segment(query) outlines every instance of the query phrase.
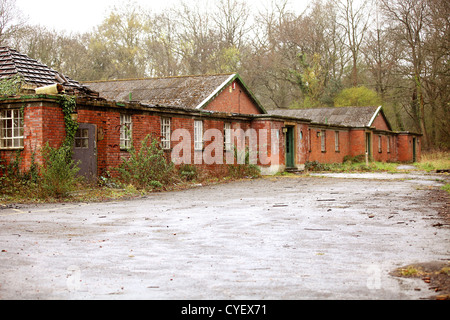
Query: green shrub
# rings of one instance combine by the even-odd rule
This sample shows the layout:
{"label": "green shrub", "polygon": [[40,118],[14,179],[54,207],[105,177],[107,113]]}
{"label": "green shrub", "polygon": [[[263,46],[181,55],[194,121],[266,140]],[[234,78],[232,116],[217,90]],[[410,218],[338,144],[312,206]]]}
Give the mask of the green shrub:
{"label": "green shrub", "polygon": [[353,156],[346,155],[343,160],[343,163],[350,163],[352,164],[357,163],[361,163],[365,162],[365,155],[361,155]]}
{"label": "green shrub", "polygon": [[309,162],[309,161],[305,163],[305,170],[308,171],[329,171],[330,169],[330,165],[318,162],[319,161],[315,161]]}
{"label": "green shrub", "polygon": [[258,166],[251,164],[242,164],[240,165],[228,165],[228,169],[229,171],[228,175],[232,178],[238,179],[241,178],[258,178],[261,176],[261,172]]}
{"label": "green shrub", "polygon": [[80,169],[72,159],[72,152],[70,148],[66,147],[62,147],[58,149],[52,148],[47,143],[42,152],[44,163],[40,170],[41,174],[40,179],[40,186],[43,196],[60,198],[69,196],[70,193],[75,189],[76,185],[82,178],[76,176]]}
{"label": "green shrub", "polygon": [[183,179],[186,181],[192,181],[197,179],[199,174],[198,170],[194,165],[182,164],[178,169],[178,175]]}
{"label": "green shrub", "polygon": [[382,102],[376,91],[375,91],[363,86],[357,87],[347,88],[343,90],[338,94],[334,100],[335,107],[348,107],[376,106],[380,105]]}
{"label": "green shrub", "polygon": [[152,139],[149,134],[141,143],[141,147],[138,152],[133,145],[129,150],[130,157],[124,160],[122,164],[118,169],[122,181],[127,184],[133,184],[136,188],[148,190],[160,189],[165,185],[167,185],[173,181],[174,167],[173,163],[167,160],[158,140]]}

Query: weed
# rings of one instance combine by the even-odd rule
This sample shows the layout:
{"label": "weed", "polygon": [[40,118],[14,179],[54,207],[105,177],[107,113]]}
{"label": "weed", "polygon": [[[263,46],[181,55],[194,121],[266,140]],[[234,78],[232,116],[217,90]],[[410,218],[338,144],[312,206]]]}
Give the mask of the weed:
{"label": "weed", "polygon": [[447,183],[440,189],[447,192],[448,193],[450,193],[450,183]]}
{"label": "weed", "polygon": [[413,266],[409,266],[405,268],[401,268],[398,270],[400,275],[406,277],[416,277],[421,276],[425,274],[423,270],[420,268]]}
{"label": "weed", "polygon": [[423,153],[421,157],[421,161],[414,164],[419,167],[419,168],[428,172],[436,170],[441,170],[450,169],[450,151],[431,151],[426,153]]}
{"label": "weed", "polygon": [[260,169],[256,165],[248,164],[244,164],[240,165],[228,165],[229,174],[228,174],[231,178],[235,179],[246,178],[259,178],[261,175]]}
{"label": "weed", "polygon": [[174,174],[174,164],[166,159],[165,154],[160,145],[159,141],[156,139],[152,139],[149,134],[142,142],[139,150],[136,150],[133,144],[129,150],[130,157],[127,159],[123,159],[123,163],[118,169],[122,181],[127,184],[133,184],[137,189],[149,190],[160,189],[172,182]]}
{"label": "weed", "polygon": [[450,276],[450,267],[443,267],[440,271],[441,274],[446,274],[444,275]]}
{"label": "weed", "polygon": [[80,169],[77,165],[71,158],[71,149],[64,146],[58,149],[52,148],[47,143],[42,152],[44,160],[44,163],[40,170],[41,174],[39,184],[42,192],[42,196],[47,197],[53,197],[60,198],[67,197],[75,189],[76,185],[82,178],[76,176]]}
{"label": "weed", "polygon": [[178,167],[178,174],[180,177],[181,178],[186,181],[193,181],[197,179],[199,174],[198,169],[193,165],[184,164]]}

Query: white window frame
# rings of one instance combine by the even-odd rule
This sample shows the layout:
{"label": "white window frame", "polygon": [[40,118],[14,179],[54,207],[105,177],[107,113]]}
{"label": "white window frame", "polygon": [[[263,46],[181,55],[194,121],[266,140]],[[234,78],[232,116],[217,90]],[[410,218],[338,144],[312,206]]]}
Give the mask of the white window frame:
{"label": "white window frame", "polygon": [[24,129],[23,112],[19,109],[7,109],[0,111],[0,149],[23,149],[24,145]]}
{"label": "white window frame", "polygon": [[195,120],[194,123],[194,150],[197,151],[202,151],[203,149],[204,144],[203,137],[203,121],[201,120]]}
{"label": "white window frame", "polygon": [[161,143],[162,149],[166,150],[170,150],[171,148],[171,118],[162,117],[161,120]]}
{"label": "white window frame", "polygon": [[225,122],[224,125],[224,150],[227,151],[231,151],[232,149],[232,139],[231,135],[232,131],[231,127],[231,123],[227,122]]}
{"label": "white window frame", "polygon": [[124,150],[127,150],[131,148],[132,144],[132,128],[133,130],[132,116],[128,114],[120,114],[120,148]]}

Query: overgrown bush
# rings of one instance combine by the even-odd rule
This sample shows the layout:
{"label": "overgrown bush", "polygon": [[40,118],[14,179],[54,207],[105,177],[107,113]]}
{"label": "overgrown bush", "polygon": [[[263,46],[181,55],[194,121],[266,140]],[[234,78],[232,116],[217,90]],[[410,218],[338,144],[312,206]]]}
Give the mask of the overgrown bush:
{"label": "overgrown bush", "polygon": [[308,171],[329,171],[330,169],[330,165],[318,162],[319,161],[313,161],[309,162],[309,161],[305,163],[305,170]]}
{"label": "overgrown bush", "polygon": [[6,177],[5,178],[6,172],[6,168],[4,164],[1,163],[5,162],[0,158],[0,188],[3,188],[4,184],[3,184]]}
{"label": "overgrown bush", "polygon": [[43,166],[41,167],[40,186],[43,196],[60,198],[68,196],[74,190],[76,185],[81,179],[77,174],[80,169],[72,159],[72,152],[70,148],[64,146],[57,149],[53,148],[46,144],[42,151],[44,162]]}
{"label": "overgrown bush", "polygon": [[126,160],[124,157],[122,165],[118,169],[120,177],[123,183],[130,184],[139,189],[149,190],[160,189],[172,182],[174,171],[174,164],[167,160],[158,140],[156,139],[152,139],[149,134],[142,142],[139,150],[136,150],[133,145],[129,150],[130,157]]}
{"label": "overgrown bush", "polygon": [[241,178],[257,178],[261,176],[261,172],[258,166],[250,164],[242,164],[240,165],[228,165],[229,175],[232,178],[238,179]]}
{"label": "overgrown bush", "polygon": [[184,164],[180,166],[179,165],[178,172],[179,177],[186,181],[192,181],[197,179],[199,175],[199,172],[196,166],[192,165]]}
{"label": "overgrown bush", "polygon": [[343,160],[343,163],[350,163],[352,164],[357,163],[361,163],[365,162],[365,155],[360,155],[354,156],[346,155]]}
{"label": "overgrown bush", "polygon": [[248,177],[253,178],[257,178],[261,176],[261,172],[258,166],[254,165],[255,164],[250,164],[250,151],[248,147],[246,147],[245,152],[239,151],[235,145],[234,150],[234,157],[237,162],[244,160],[244,164],[238,164],[228,165],[228,171],[229,171],[228,175],[232,178],[246,178]]}

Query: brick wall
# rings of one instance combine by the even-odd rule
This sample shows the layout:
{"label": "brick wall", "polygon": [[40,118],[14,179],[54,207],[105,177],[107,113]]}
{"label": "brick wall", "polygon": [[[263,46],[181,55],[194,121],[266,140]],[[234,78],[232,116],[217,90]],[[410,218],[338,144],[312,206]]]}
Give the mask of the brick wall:
{"label": "brick wall", "polygon": [[[308,161],[317,161],[321,163],[339,163],[343,162],[344,157],[350,154],[352,150],[357,153],[356,146],[352,146],[350,143],[352,135],[349,130],[341,128],[310,127],[309,129],[310,149]],[[338,132],[338,140],[339,142],[338,149],[336,149],[336,132]],[[325,150],[322,150],[322,138],[325,137]]]}
{"label": "brick wall", "polygon": [[261,114],[262,112],[251,98],[247,95],[245,89],[239,84],[240,83],[236,81],[229,86],[223,91],[210,103],[204,109],[214,111],[229,113],[252,114]]}
{"label": "brick wall", "polygon": [[380,112],[377,117],[375,119],[372,125],[374,127],[378,130],[386,130],[386,131],[390,130],[387,123],[385,119]]}
{"label": "brick wall", "polygon": [[398,161],[403,162],[414,162],[414,141],[416,144],[416,149],[415,147],[416,155],[416,161],[420,161],[421,153],[421,140],[419,136],[412,135],[405,133],[401,133],[398,135],[397,150],[397,155]]}
{"label": "brick wall", "polygon": [[[318,161],[324,163],[342,162],[346,155],[354,156],[365,155],[366,129],[311,125],[310,123],[292,120],[288,122],[282,119],[274,117],[255,118],[225,114],[213,114],[197,111],[191,112],[159,108],[148,109],[135,105],[119,106],[111,102],[99,103],[95,102],[83,103],[77,102],[78,122],[96,125],[97,134],[98,174],[103,175],[108,171],[114,175],[115,169],[122,163],[122,159],[129,156],[128,152],[120,149],[120,113],[132,114],[133,128],[132,133],[134,146],[139,149],[142,140],[149,134],[160,140],[161,128],[161,117],[171,118],[171,133],[180,128],[189,132],[189,162],[200,166],[206,170],[221,174],[227,168],[220,163],[207,163],[203,157],[203,153],[194,150],[194,120],[203,120],[203,131],[213,129],[223,134],[225,122],[231,123],[233,130],[241,129],[245,132],[249,129],[254,129],[256,134],[258,161],[265,171],[273,173],[285,169],[285,136],[282,129],[286,126],[294,126],[295,162],[299,168],[307,161]],[[42,163],[41,149],[47,142],[53,147],[59,147],[65,139],[65,127],[63,113],[56,99],[41,99],[17,100],[0,106],[19,109],[24,107],[24,149],[19,151],[22,159],[22,170],[29,170],[32,154],[36,152],[36,160]],[[389,133],[380,129],[371,132],[373,158],[377,161],[395,161],[408,162],[413,161],[413,139],[416,139],[416,156],[419,161],[421,143],[419,137],[414,135]],[[219,141],[205,141],[204,150],[209,151],[212,143],[219,143],[221,147],[215,149],[211,154],[213,158],[223,152],[223,163],[227,163],[227,156],[234,160],[234,152],[223,151],[223,140]],[[18,151],[12,150],[0,150],[0,157],[10,162],[14,161]],[[277,136],[277,154],[272,154],[272,144],[271,129]],[[215,100],[226,100],[225,97],[235,96],[240,87],[231,91],[225,89],[223,97]],[[339,151],[335,149],[335,131],[339,131]],[[324,153],[321,147],[323,130],[326,135],[326,144]],[[270,163],[261,163],[264,150],[267,159],[271,159]],[[264,140],[260,135],[260,129],[268,130]],[[172,150],[181,142],[172,140],[171,145]],[[381,152],[378,152],[378,140],[381,135]],[[387,140],[390,136],[390,152],[387,151]],[[247,137],[245,142],[247,146],[252,142]],[[255,104],[249,100],[249,107]],[[171,157],[171,149],[166,154]],[[383,124],[383,117],[378,125]],[[219,106],[219,103],[211,105]]]}
{"label": "brick wall", "polygon": [[42,149],[47,143],[54,148],[58,148],[63,142],[65,138],[65,133],[64,116],[61,107],[54,101],[46,100],[40,101],[31,101],[27,103],[19,102],[15,102],[8,105],[9,108],[16,109],[21,109],[23,106],[24,130],[24,145],[23,149],[11,150],[1,150],[1,158],[8,163],[13,163],[18,155],[21,159],[20,168],[22,172],[28,171],[31,165],[33,154],[37,163],[42,164],[43,160],[42,153]]}

